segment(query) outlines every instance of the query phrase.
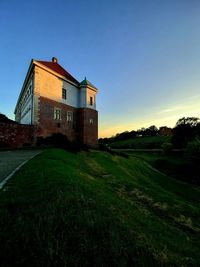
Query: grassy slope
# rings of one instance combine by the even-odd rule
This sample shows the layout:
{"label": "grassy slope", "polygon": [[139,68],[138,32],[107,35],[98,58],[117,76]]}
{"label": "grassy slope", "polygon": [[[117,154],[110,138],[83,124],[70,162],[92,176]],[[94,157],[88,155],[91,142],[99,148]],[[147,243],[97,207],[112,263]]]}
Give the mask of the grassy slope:
{"label": "grassy slope", "polygon": [[150,137],[152,136],[149,136],[145,137],[136,137],[134,138],[121,141],[117,141],[110,144],[108,145],[112,148],[129,148],[142,149],[146,149],[161,148],[162,144],[165,142],[170,142],[171,137],[165,136],[156,136]]}
{"label": "grassy slope", "polygon": [[149,153],[142,152],[128,151],[128,153],[125,149],[124,152],[129,154],[129,155],[137,157],[143,159],[149,163],[154,167],[164,173],[179,180],[187,182],[198,185],[200,185],[200,169],[199,160],[197,161],[192,160],[186,157],[181,153],[176,152],[172,153],[169,155],[164,155],[163,153],[157,152],[147,152]]}
{"label": "grassy slope", "polygon": [[200,242],[198,236],[200,231],[199,224],[200,212],[198,204],[199,190],[154,172],[139,159],[130,157],[129,159],[111,155],[107,153],[94,151],[90,153],[83,152],[74,154],[60,150],[49,150],[38,156],[27,164],[19,171],[0,195],[0,258],[1,266],[103,266],[160,266],[164,265],[175,266],[194,266],[198,264],[200,249]]}

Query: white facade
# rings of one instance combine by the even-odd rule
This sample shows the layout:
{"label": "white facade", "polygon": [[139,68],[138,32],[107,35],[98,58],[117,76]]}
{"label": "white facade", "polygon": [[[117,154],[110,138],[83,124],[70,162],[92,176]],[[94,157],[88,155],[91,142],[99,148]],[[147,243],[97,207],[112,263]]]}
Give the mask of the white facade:
{"label": "white facade", "polygon": [[79,107],[81,108],[85,108],[87,106],[86,101],[86,88],[84,87],[83,86],[80,90],[80,96]]}
{"label": "white facade", "polygon": [[90,108],[96,110],[96,90],[90,89],[92,88],[87,88],[86,90],[87,94],[86,92],[87,106],[85,107]]}
{"label": "white facade", "polygon": [[96,95],[97,91],[96,89],[86,85],[82,86],[81,85],[80,94],[80,106],[78,107],[83,108],[88,108],[96,110]]}
{"label": "white facade", "polygon": [[[39,113],[40,97],[47,98],[54,101],[62,103],[75,108],[85,108],[96,109],[96,97],[97,89],[91,84],[86,79],[81,83],[70,81],[65,77],[44,65],[39,60],[39,62],[32,60],[17,103],[15,110],[15,120],[22,124],[38,124],[39,120]],[[65,91],[66,96],[63,98],[63,88]]]}
{"label": "white facade", "polygon": [[[73,85],[65,81],[63,81],[63,85],[61,89],[60,87],[60,102],[76,108],[80,107],[79,106],[79,99],[80,89]],[[66,99],[63,99],[62,96],[62,89],[65,89],[66,91]]]}
{"label": "white facade", "polygon": [[22,93],[19,100],[18,107],[16,114],[16,121],[22,124],[32,124],[32,119],[33,101],[33,75],[27,82],[23,89]]}

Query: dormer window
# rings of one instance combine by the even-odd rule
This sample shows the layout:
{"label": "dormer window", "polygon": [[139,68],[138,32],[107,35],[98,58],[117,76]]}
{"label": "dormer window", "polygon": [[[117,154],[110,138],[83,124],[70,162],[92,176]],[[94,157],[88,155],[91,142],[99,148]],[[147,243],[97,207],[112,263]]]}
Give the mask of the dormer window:
{"label": "dormer window", "polygon": [[90,97],[90,104],[92,107],[93,103],[93,97]]}
{"label": "dormer window", "polygon": [[67,90],[63,88],[62,89],[62,99],[65,99],[66,101],[67,97]]}

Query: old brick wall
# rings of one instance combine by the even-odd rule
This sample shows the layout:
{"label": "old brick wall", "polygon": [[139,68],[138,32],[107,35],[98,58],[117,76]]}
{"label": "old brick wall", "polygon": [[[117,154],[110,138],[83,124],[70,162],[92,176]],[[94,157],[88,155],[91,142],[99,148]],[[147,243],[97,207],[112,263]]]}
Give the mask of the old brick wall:
{"label": "old brick wall", "polygon": [[[62,103],[45,98],[40,96],[39,101],[39,105],[38,130],[37,135],[43,137],[51,136],[54,133],[61,133],[67,136],[70,141],[79,141],[90,146],[96,146],[98,138],[98,112],[95,110],[87,108],[80,108],[78,109]],[[54,120],[54,108],[59,108],[61,111],[61,120]],[[73,112],[73,121],[68,123],[67,119],[67,111]]]}
{"label": "old brick wall", "polygon": [[97,146],[98,138],[98,112],[95,110],[87,108],[80,108],[78,114],[78,131],[80,135],[80,139],[83,143],[93,147]]}
{"label": "old brick wall", "polygon": [[[77,109],[67,105],[49,99],[44,97],[40,97],[39,106],[39,117],[38,122],[39,120],[38,129],[38,136],[46,137],[51,135],[54,133],[61,133],[67,136],[67,137],[70,141],[74,141],[77,140]],[[61,111],[61,119],[59,120],[55,120],[54,117],[54,108],[59,108]],[[69,111],[73,112],[73,121],[67,121],[67,112]]]}
{"label": "old brick wall", "polygon": [[[67,136],[67,137],[70,141],[74,141],[77,140],[78,136],[77,127],[77,109],[65,104],[42,97],[40,97],[39,102],[39,117],[38,122],[39,120],[38,129],[38,136],[46,137],[51,135],[54,133],[61,133]],[[54,108],[59,108],[61,111],[61,120],[55,120],[54,117]],[[69,111],[73,112],[73,121],[69,122],[67,120],[67,111]]]}
{"label": "old brick wall", "polygon": [[37,127],[33,125],[14,124],[12,123],[0,123],[0,147],[18,148],[26,146],[34,146],[36,142],[36,135]]}

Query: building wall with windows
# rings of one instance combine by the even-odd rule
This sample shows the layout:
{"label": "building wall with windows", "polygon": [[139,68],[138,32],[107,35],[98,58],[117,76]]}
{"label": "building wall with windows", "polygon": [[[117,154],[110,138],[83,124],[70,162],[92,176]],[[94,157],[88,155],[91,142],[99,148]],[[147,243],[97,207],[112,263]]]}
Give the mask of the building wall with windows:
{"label": "building wall with windows", "polygon": [[90,145],[88,146],[92,146],[97,142],[98,130],[98,115],[97,111],[93,109],[83,108],[79,110],[78,117],[78,122],[77,124],[79,128],[78,127],[78,132],[79,130],[81,136],[81,140],[83,140],[83,143]]}
{"label": "building wall with windows", "polygon": [[[60,77],[56,76],[55,73],[49,72],[45,69],[41,67],[37,66],[35,68],[35,85],[34,89],[36,94],[62,103],[67,104],[76,108],[80,107],[79,106],[79,88],[76,86],[64,80]],[[66,89],[66,99],[62,99],[62,89]]]}
{"label": "building wall with windows", "polygon": [[76,80],[56,62],[54,57],[52,62],[36,61],[31,62],[28,72],[15,109],[16,121],[20,123],[37,125],[37,137],[46,137],[51,135],[54,133],[61,133],[67,136],[70,141],[78,140],[91,146],[97,145],[98,133],[98,114],[96,110],[96,97],[97,89],[88,81],[86,79],[80,83]]}
{"label": "building wall with windows", "polygon": [[28,80],[25,85],[21,93],[20,101],[19,102],[17,111],[16,116],[16,121],[21,123],[24,124],[32,124],[32,119],[33,97],[33,74]]}
{"label": "building wall with windows", "polygon": [[96,109],[96,95],[94,91],[92,90],[87,90],[87,107],[92,109]]}
{"label": "building wall with windows", "polygon": [[65,91],[66,93],[66,99],[62,98],[59,100],[63,103],[70,106],[77,108],[80,106],[80,99],[79,95],[80,93],[80,89],[73,85],[65,81],[63,81],[62,87]]}
{"label": "building wall with windows", "polygon": [[67,105],[47,98],[41,97],[40,98],[40,120],[38,132],[38,135],[44,137],[50,136],[53,133],[62,133],[66,135],[70,141],[74,141],[78,138],[77,129],[77,109],[73,107]]}

